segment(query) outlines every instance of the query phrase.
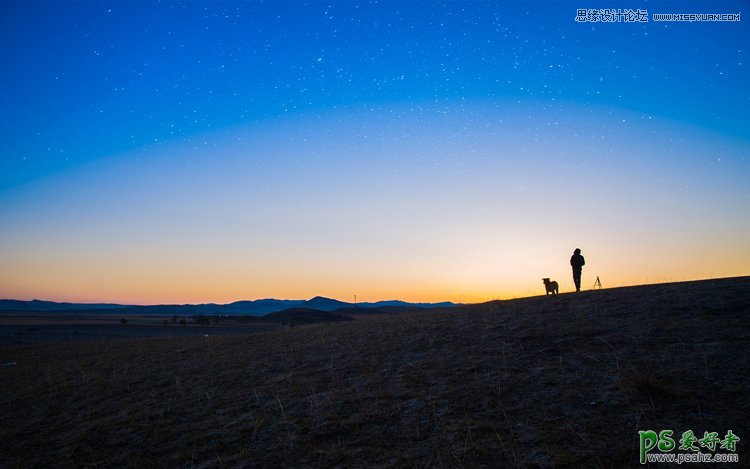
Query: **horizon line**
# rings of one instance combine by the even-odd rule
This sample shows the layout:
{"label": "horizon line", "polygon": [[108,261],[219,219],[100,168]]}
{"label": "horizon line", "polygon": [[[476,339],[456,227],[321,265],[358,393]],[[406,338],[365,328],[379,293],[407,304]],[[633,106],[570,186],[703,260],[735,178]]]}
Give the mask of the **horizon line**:
{"label": "horizon line", "polygon": [[[185,303],[126,303],[107,301],[63,301],[35,298],[29,299],[7,298],[0,298],[0,301],[12,301],[29,302],[36,301],[62,304],[66,303],[70,304],[89,305],[105,304],[109,305],[146,307],[151,306],[190,306],[213,305],[224,306],[243,301],[254,302],[267,300],[284,301],[295,301],[306,302],[318,298],[330,300],[352,305],[363,304],[369,304],[394,301],[410,304],[431,304],[450,303],[456,305],[465,305],[480,304],[495,301],[503,301],[544,296],[542,292],[538,294],[512,296],[505,298],[498,296],[475,302],[468,302],[444,300],[438,301],[409,301],[396,298],[371,301],[363,301],[351,302],[321,295],[315,295],[308,299],[293,299],[266,297],[253,299],[241,299],[230,301],[225,303],[211,302]],[[648,278],[644,283],[624,284],[620,285],[616,284],[604,287],[583,289],[582,291],[607,290],[613,289],[653,285],[672,284],[727,279],[738,279],[750,277],[750,273],[741,275],[722,276],[680,280],[667,279],[663,281],[658,279],[649,283]],[[560,292],[562,294],[571,292]]]}

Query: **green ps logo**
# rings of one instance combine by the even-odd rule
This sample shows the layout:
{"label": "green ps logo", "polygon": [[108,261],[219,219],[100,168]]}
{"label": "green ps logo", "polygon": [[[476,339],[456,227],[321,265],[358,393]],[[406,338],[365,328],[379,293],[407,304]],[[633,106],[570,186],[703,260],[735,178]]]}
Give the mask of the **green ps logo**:
{"label": "green ps logo", "polygon": [[670,430],[663,430],[657,434],[654,430],[648,430],[644,431],[639,431],[640,443],[640,464],[646,464],[646,454],[656,447],[662,452],[667,452],[672,451],[675,447],[675,442],[671,437],[674,431]]}

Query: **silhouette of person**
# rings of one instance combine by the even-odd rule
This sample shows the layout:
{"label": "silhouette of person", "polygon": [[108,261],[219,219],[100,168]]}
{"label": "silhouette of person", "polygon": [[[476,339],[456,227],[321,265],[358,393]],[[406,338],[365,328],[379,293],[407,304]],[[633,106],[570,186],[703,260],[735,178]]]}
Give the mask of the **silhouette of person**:
{"label": "silhouette of person", "polygon": [[574,283],[576,288],[576,292],[580,292],[580,287],[582,268],[585,264],[585,258],[580,254],[581,250],[578,248],[576,248],[570,260],[570,265],[572,266],[573,276]]}

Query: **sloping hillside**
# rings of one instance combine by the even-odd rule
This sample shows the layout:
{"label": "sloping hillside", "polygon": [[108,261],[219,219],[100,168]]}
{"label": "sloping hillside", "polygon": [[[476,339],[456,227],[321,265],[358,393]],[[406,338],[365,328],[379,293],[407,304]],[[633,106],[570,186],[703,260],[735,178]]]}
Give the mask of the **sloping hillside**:
{"label": "sloping hillside", "polygon": [[737,447],[741,460],[748,458],[750,405],[745,398],[750,387],[750,277],[636,287],[498,302],[400,315],[360,316],[357,321],[312,325],[247,336],[141,339],[0,348],[3,363],[16,363],[0,369],[0,451],[5,466],[130,466],[153,465],[209,467],[273,465],[499,467],[503,466],[616,467],[638,464],[638,430],[713,431],[723,434],[729,429],[742,438]]}

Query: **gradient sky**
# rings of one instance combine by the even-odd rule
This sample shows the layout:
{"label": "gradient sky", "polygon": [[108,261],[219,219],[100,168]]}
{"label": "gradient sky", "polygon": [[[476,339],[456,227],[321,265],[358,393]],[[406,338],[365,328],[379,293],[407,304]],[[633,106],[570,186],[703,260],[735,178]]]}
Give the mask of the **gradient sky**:
{"label": "gradient sky", "polygon": [[165,303],[226,302],[267,297],[304,298],[321,295],[343,299],[471,302],[543,293],[542,276],[557,279],[563,292],[573,289],[568,259],[577,246],[588,259],[582,282],[587,289],[598,275],[606,286],[750,274],[750,141],[749,2],[648,2],[616,0],[607,8],[640,8],[652,13],[741,13],[741,22],[576,23],[576,8],[602,7],[601,2],[343,2],[1,2],[0,10],[0,297],[94,302]]}

